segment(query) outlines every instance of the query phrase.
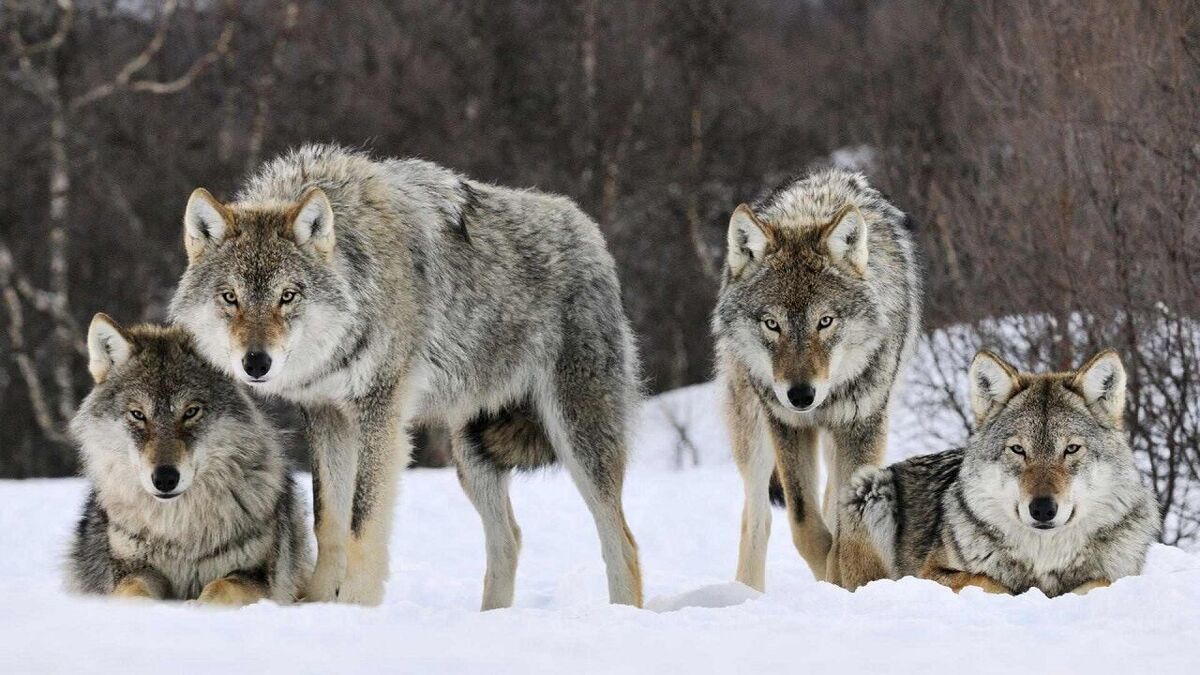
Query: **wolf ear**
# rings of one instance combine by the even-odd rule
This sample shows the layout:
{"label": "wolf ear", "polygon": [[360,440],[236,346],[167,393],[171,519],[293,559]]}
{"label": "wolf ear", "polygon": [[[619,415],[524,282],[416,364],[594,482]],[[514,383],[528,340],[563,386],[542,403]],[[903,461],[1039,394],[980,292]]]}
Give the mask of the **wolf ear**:
{"label": "wolf ear", "polygon": [[292,237],[297,246],[311,248],[327,259],[332,255],[335,241],[333,215],[331,204],[323,190],[314,187],[305,193],[291,212],[290,223]]}
{"label": "wolf ear", "polygon": [[774,227],[758,219],[749,206],[743,203],[736,208],[731,217],[727,233],[728,265],[735,279],[749,263],[760,261],[773,250],[777,243],[777,234]]}
{"label": "wolf ear", "polygon": [[185,231],[185,246],[190,264],[199,259],[205,251],[220,244],[226,236],[230,220],[229,210],[204,188],[197,188],[190,196],[186,207],[184,219]]}
{"label": "wolf ear", "polygon": [[830,257],[835,263],[844,261],[861,275],[866,274],[868,255],[868,230],[866,220],[856,205],[849,204],[829,223],[822,228],[821,237],[824,246]]}
{"label": "wolf ear", "polygon": [[1106,417],[1119,427],[1123,425],[1127,376],[1119,355],[1114,350],[1105,349],[1095,355],[1077,370],[1071,387],[1080,393],[1089,407]]}
{"label": "wolf ear", "polygon": [[96,313],[89,327],[87,341],[89,356],[89,370],[96,384],[103,382],[112,368],[125,362],[132,354],[132,344],[129,336],[112,318],[103,313]]}
{"label": "wolf ear", "polygon": [[981,424],[997,412],[1018,391],[1019,377],[1018,371],[1012,366],[995,354],[987,350],[981,350],[974,358],[969,369],[970,387],[970,402],[977,424]]}

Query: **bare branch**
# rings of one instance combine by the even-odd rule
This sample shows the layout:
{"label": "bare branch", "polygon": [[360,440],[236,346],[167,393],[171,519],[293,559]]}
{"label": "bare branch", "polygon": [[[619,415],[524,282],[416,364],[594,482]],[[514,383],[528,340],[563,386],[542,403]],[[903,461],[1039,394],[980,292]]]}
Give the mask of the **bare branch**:
{"label": "bare branch", "polygon": [[188,87],[206,68],[228,52],[233,38],[234,24],[231,18],[226,20],[220,34],[211,49],[200,57],[180,76],[170,80],[160,81],[148,79],[134,80],[134,76],[144,69],[162,49],[171,18],[177,8],[177,0],[167,0],[155,33],[140,53],[124,65],[111,81],[96,86],[70,101],[67,108],[75,111],[108,97],[120,91],[128,91],[161,95],[174,94]]}

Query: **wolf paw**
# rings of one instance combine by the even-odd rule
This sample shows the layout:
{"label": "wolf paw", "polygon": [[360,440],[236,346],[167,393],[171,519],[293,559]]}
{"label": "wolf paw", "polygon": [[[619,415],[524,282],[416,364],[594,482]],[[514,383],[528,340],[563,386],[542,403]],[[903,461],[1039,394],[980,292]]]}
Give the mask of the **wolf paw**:
{"label": "wolf paw", "polygon": [[200,604],[234,607],[239,607],[255,603],[263,598],[263,594],[261,590],[255,587],[232,579],[222,578],[213,581],[206,585],[197,599]]}

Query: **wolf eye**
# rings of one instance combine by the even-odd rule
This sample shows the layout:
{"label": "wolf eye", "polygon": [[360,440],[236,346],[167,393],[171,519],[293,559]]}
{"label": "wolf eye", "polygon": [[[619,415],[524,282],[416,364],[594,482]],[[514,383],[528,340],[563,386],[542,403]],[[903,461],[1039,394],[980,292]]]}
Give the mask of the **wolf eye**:
{"label": "wolf eye", "polygon": [[182,419],[186,421],[195,418],[199,414],[201,410],[200,406],[193,405],[187,408],[182,415]]}
{"label": "wolf eye", "polygon": [[293,290],[289,289],[283,292],[280,299],[280,304],[286,304],[290,303],[296,298],[297,292]]}
{"label": "wolf eye", "polygon": [[1022,446],[1018,444],[1014,444],[1007,447],[1008,450],[1020,456],[1024,456],[1026,454],[1025,450]]}
{"label": "wolf eye", "polygon": [[1082,446],[1078,444],[1068,444],[1065,449],[1065,454],[1069,455],[1074,454],[1082,450]]}
{"label": "wolf eye", "polygon": [[765,317],[762,321],[763,325],[769,330],[773,332],[780,332],[780,325],[774,318],[770,317]]}
{"label": "wolf eye", "polygon": [[131,418],[135,420],[141,422],[145,422],[146,418],[143,412],[139,410],[135,409],[131,409],[128,413]]}
{"label": "wolf eye", "polygon": [[833,322],[834,318],[829,315],[825,315],[820,318],[817,325],[818,330],[820,330],[829,327]]}
{"label": "wolf eye", "polygon": [[231,291],[224,291],[220,296],[223,301],[227,304],[232,306],[238,304],[237,297],[235,293]]}

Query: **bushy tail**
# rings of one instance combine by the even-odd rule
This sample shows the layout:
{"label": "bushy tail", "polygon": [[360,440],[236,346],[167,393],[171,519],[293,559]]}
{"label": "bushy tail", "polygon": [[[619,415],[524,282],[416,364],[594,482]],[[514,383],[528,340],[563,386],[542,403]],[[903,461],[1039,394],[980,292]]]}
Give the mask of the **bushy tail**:
{"label": "bushy tail", "polygon": [[[857,537],[871,548],[885,570],[891,570],[893,565],[897,527],[895,474],[888,468],[864,467],[855,473],[842,495],[840,521],[841,534],[851,537]],[[875,579],[888,574],[882,571]]]}

